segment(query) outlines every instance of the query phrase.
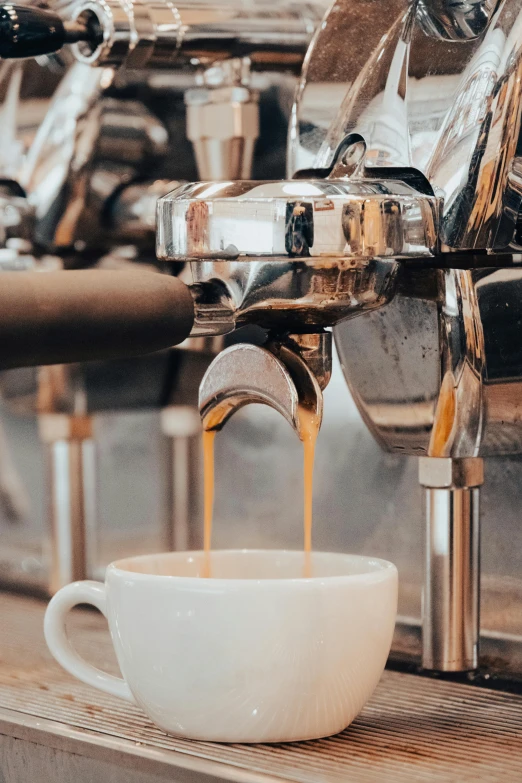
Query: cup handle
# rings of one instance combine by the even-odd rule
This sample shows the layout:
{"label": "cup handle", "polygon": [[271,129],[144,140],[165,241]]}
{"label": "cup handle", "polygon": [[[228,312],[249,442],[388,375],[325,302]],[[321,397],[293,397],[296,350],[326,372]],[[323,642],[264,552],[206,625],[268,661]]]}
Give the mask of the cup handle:
{"label": "cup handle", "polygon": [[106,603],[106,589],[104,584],[94,581],[83,581],[69,584],[58,591],[48,604],[44,620],[44,635],[50,651],[59,664],[68,672],[83,682],[110,694],[119,697],[135,704],[135,700],[126,682],[121,678],[108,674],[88,663],[73,649],[67,636],[65,628],[65,618],[67,613],[78,604],[92,604],[107,618]]}

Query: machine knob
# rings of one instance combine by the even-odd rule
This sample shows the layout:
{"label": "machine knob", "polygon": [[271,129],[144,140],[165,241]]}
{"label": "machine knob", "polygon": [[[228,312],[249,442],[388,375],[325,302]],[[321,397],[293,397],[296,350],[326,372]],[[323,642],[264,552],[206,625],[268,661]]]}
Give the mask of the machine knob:
{"label": "machine knob", "polygon": [[6,59],[28,58],[52,53],[58,51],[66,43],[85,41],[95,46],[99,43],[101,35],[99,24],[94,16],[90,17],[86,23],[78,22],[63,22],[59,16],[51,11],[29,6],[16,5],[6,3],[0,5],[0,57]]}

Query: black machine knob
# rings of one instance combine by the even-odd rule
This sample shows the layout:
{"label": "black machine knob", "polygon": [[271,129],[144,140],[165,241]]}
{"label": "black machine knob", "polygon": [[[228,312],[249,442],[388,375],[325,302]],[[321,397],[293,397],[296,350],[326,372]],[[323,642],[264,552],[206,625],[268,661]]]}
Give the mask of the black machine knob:
{"label": "black machine knob", "polygon": [[99,25],[93,16],[87,23],[75,22],[65,22],[56,14],[50,11],[35,7],[5,3],[0,5],[0,57],[6,59],[28,58],[52,53],[58,51],[66,43],[85,41],[95,46],[99,42],[101,34]]}

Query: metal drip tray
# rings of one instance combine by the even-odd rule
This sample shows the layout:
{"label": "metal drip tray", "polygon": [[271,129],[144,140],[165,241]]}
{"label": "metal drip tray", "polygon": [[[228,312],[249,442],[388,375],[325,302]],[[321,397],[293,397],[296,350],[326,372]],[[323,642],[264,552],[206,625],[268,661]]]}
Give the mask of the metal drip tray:
{"label": "metal drip tray", "polygon": [[[387,671],[369,704],[348,731],[329,739],[293,744],[246,746],[193,742],[170,737],[154,727],[139,709],[75,681],[53,662],[45,648],[42,631],[43,603],[18,596],[0,595],[0,780],[45,783],[98,781],[147,783],[164,779],[180,781],[243,781],[247,783],[273,783],[278,780],[308,783],[391,781],[482,781],[519,781],[522,768],[522,697],[473,687]],[[115,671],[115,662],[104,620],[92,612],[77,610],[71,618],[70,632],[78,649],[95,664]]]}

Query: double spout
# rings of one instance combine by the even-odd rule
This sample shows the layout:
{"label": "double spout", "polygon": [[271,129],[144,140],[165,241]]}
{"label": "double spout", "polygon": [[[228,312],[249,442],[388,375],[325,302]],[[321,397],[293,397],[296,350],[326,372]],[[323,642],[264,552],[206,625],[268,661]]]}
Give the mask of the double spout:
{"label": "double spout", "polygon": [[281,413],[291,425],[302,441],[303,437],[301,410],[313,413],[320,426],[323,412],[322,392],[328,383],[331,373],[332,337],[330,332],[323,331],[319,333],[287,336],[283,339],[269,339],[263,347],[246,343],[235,344],[220,353],[208,368],[200,385],[199,404],[204,430],[220,430],[232,414],[245,405],[252,403],[266,404]]}

